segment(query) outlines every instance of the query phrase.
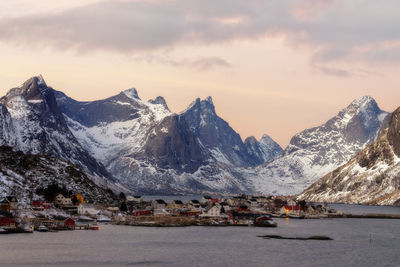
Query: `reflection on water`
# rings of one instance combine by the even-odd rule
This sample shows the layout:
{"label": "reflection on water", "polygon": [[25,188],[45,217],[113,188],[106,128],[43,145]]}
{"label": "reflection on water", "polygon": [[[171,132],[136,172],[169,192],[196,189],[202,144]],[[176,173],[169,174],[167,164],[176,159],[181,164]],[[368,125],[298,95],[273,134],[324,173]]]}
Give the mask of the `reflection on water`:
{"label": "reflection on water", "polygon": [[[276,219],[279,225],[277,228],[238,227],[193,227],[171,228],[155,228],[103,225],[99,231],[69,231],[54,233],[38,233],[0,236],[0,261],[2,266],[171,266],[336,266],[400,266],[400,248],[400,220],[364,219],[326,219],[316,220]],[[322,235],[332,237],[334,241],[266,240],[256,236],[275,233],[284,236],[303,237]]]}

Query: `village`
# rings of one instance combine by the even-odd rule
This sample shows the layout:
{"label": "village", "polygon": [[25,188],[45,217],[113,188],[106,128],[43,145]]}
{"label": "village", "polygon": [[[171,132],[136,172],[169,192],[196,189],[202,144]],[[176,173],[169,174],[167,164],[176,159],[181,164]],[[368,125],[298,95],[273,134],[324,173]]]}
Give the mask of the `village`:
{"label": "village", "polygon": [[342,215],[335,210],[330,209],[324,204],[313,205],[304,201],[296,201],[287,197],[238,195],[226,197],[213,197],[205,195],[200,199],[193,199],[185,203],[181,200],[173,200],[168,203],[162,199],[157,199],[149,201],[143,200],[141,196],[126,196],[121,192],[118,201],[109,205],[101,204],[88,204],[82,194],[74,194],[68,197],[60,193],[54,197],[53,201],[33,200],[29,203],[19,202],[17,198],[13,196],[6,197],[0,203],[0,233],[31,233],[35,231],[88,230],[99,230],[98,223],[106,223],[118,225],[147,226],[247,226],[276,227],[277,223],[272,218],[279,217],[301,219],[334,217]]}

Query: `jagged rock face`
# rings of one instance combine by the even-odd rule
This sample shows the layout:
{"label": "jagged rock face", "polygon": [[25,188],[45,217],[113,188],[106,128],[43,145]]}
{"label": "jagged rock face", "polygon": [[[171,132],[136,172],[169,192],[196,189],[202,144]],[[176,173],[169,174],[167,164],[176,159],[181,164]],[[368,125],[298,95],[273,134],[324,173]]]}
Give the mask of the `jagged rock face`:
{"label": "jagged rock face", "polygon": [[154,127],[154,133],[150,134],[144,147],[144,151],[143,156],[159,168],[168,169],[173,169],[179,172],[183,172],[194,173],[201,165],[206,165],[209,157],[208,153],[201,147],[195,135],[190,131],[188,126],[184,120],[180,120],[179,116],[168,116],[159,124]]}
{"label": "jagged rock face", "polygon": [[147,107],[139,101],[134,101],[139,98],[136,89],[130,89],[125,92],[122,92],[117,95],[104,100],[101,100],[89,102],[79,102],[67,97],[63,92],[55,92],[56,98],[62,112],[68,116],[71,119],[87,127],[93,127],[101,124],[105,124],[117,121],[126,121],[135,119],[139,117],[138,111]]}
{"label": "jagged rock face", "polygon": [[291,140],[282,157],[278,157],[260,166],[252,178],[255,185],[255,189],[264,192],[271,192],[277,194],[297,194],[313,183],[319,178],[345,163],[355,155],[368,144],[375,140],[388,113],[380,110],[375,101],[375,100],[367,96],[354,101],[347,107],[338,113],[338,115],[328,121],[324,125],[306,130],[294,136]]}
{"label": "jagged rock face", "polygon": [[397,109],[392,115],[388,129],[382,132],[378,139],[364,149],[355,157],[347,163],[319,180],[302,193],[298,198],[315,201],[353,203],[390,205],[400,205],[400,159],[395,151],[399,148],[399,142],[400,138],[399,131],[399,119],[400,109]]}
{"label": "jagged rock face", "polygon": [[2,137],[2,142],[26,153],[37,154],[44,153],[70,161],[80,166],[91,174],[110,178],[112,177],[101,164],[100,164],[84,150],[69,129],[62,114],[59,109],[52,89],[48,87],[41,77],[33,77],[27,81],[19,88],[11,89],[5,96],[0,99],[2,105],[1,109],[3,130]]}
{"label": "jagged rock face", "polygon": [[212,156],[218,161],[238,167],[242,167],[253,166],[259,164],[261,160],[255,155],[249,154],[239,135],[231,128],[227,122],[222,119],[216,114],[214,105],[210,96],[204,100],[197,99],[190,105],[188,109],[179,115],[181,119],[185,120],[190,129],[204,147],[211,152]]}
{"label": "jagged rock face", "polygon": [[0,145],[15,145],[16,136],[15,134],[15,130],[13,125],[11,116],[8,111],[6,107],[1,104],[0,105]]}
{"label": "jagged rock face", "polygon": [[[57,100],[71,130],[83,146],[96,158],[101,161],[114,176],[134,190],[143,193],[200,193],[205,191],[212,192],[240,192],[248,190],[242,184],[240,174],[234,170],[234,164],[248,164],[240,153],[231,148],[236,146],[244,147],[239,135],[232,130],[229,125],[217,116],[211,100],[198,101],[183,113],[178,115],[170,112],[164,99],[161,96],[147,102],[140,99],[136,90],[130,89],[108,99],[90,102],[79,102],[72,99],[60,92],[56,92]],[[222,136],[227,136],[236,143],[229,145],[228,140],[223,140]],[[90,117],[93,112],[97,116]],[[235,160],[231,160],[231,154]]]}
{"label": "jagged rock face", "polygon": [[261,164],[279,156],[283,155],[284,152],[280,145],[278,144],[267,135],[264,135],[259,142],[255,137],[252,136],[247,138],[244,143],[247,148],[247,152],[255,159],[258,160],[258,164]]}
{"label": "jagged rock face", "polygon": [[393,114],[390,121],[389,125],[390,125],[387,136],[390,144],[393,148],[395,154],[399,157],[400,157],[400,109],[399,107]]}
{"label": "jagged rock face", "polygon": [[43,189],[54,183],[58,184],[60,187],[64,186],[69,191],[82,194],[88,202],[101,202],[105,203],[115,197],[112,193],[98,186],[80,169],[76,166],[68,162],[45,155],[27,155],[20,151],[13,151],[13,147],[0,146],[0,197],[4,197],[11,194],[15,195],[20,200],[29,201],[28,196],[30,195],[34,198],[40,195],[40,188]]}

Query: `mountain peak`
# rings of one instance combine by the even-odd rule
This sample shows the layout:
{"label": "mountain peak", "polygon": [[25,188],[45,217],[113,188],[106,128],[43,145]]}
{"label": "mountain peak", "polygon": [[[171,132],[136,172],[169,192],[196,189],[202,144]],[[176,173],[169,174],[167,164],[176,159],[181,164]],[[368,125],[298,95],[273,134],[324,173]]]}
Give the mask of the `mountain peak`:
{"label": "mountain peak", "polygon": [[138,93],[136,89],[134,88],[129,88],[131,89],[124,90],[123,93],[128,97],[132,99],[140,99],[138,95]]}
{"label": "mountain peak", "polygon": [[254,144],[258,142],[256,138],[254,136],[250,136],[246,138],[244,143],[247,144]]}
{"label": "mountain peak", "polygon": [[152,104],[159,104],[163,106],[164,106],[164,108],[168,110],[169,111],[170,111],[167,104],[165,99],[161,96],[159,96],[154,99],[149,100],[148,102]]}
{"label": "mountain peak", "polygon": [[362,106],[366,104],[373,103],[371,104],[375,103],[376,105],[376,103],[375,99],[370,96],[363,96],[359,98],[354,100],[351,104],[351,105]]}
{"label": "mountain peak", "polygon": [[189,112],[193,112],[193,111],[197,112],[206,113],[211,113],[215,115],[216,115],[214,103],[213,102],[211,96],[210,96],[203,100],[199,99],[201,98],[196,98],[196,100],[192,102],[186,110],[181,113],[182,114]]}

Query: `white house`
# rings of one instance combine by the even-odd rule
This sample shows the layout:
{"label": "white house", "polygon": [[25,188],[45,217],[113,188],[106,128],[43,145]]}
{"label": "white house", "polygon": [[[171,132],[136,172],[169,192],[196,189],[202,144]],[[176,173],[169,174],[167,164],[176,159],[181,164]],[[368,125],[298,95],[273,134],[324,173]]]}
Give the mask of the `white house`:
{"label": "white house", "polygon": [[98,214],[99,212],[94,206],[86,204],[80,204],[77,209],[79,215],[88,215],[93,216]]}
{"label": "white house", "polygon": [[213,205],[213,206],[206,209],[203,212],[200,216],[205,217],[220,217],[221,213],[221,206],[219,205]]}
{"label": "white house", "polygon": [[62,194],[58,194],[55,199],[54,202],[55,205],[62,206],[72,206],[73,204],[71,199],[69,198],[65,198]]}

